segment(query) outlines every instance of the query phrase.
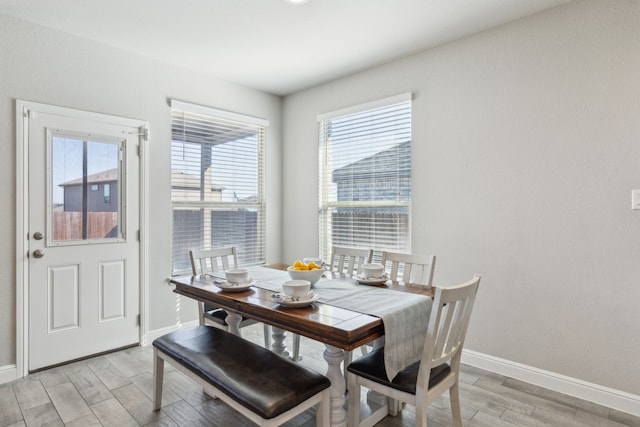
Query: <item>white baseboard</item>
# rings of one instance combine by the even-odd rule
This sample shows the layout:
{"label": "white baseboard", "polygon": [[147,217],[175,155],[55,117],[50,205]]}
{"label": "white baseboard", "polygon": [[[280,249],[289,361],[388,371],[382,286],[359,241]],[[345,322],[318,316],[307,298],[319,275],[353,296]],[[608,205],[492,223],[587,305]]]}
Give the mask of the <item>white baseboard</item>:
{"label": "white baseboard", "polygon": [[16,365],[7,365],[5,366],[1,366],[0,369],[0,384],[10,382],[16,379],[17,377],[17,370]]}
{"label": "white baseboard", "polygon": [[602,386],[559,374],[473,351],[464,349],[462,357],[462,363],[490,371],[559,392],[637,416],[640,416],[640,396]]}
{"label": "white baseboard", "polygon": [[[176,325],[147,332],[143,337],[141,344],[144,346],[149,345],[158,337],[182,328],[196,326],[199,324],[198,319],[193,321],[187,322]],[[0,366],[0,384],[10,382],[18,378],[16,365],[8,365],[4,366]]]}
{"label": "white baseboard", "polygon": [[153,341],[161,336],[175,331],[183,328],[197,326],[200,322],[197,320],[183,323],[180,324],[158,329],[151,331],[147,331],[142,340],[141,345],[145,346],[147,345],[151,345]]}

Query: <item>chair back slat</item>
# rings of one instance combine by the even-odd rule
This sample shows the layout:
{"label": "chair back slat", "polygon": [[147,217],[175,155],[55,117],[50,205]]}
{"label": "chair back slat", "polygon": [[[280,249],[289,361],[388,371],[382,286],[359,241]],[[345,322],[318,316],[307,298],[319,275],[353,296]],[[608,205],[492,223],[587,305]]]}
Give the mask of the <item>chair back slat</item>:
{"label": "chair back slat", "polygon": [[[400,264],[398,261],[392,261],[391,263],[391,267],[389,273],[389,277],[393,279],[391,280],[397,280]],[[383,265],[387,265],[384,259],[383,260]]]}
{"label": "chair back slat", "polygon": [[350,275],[360,273],[362,264],[370,262],[373,253],[373,249],[356,248],[337,246],[333,246],[331,257],[329,264],[331,271]]}
{"label": "chair back slat", "polygon": [[[413,267],[414,265],[410,263],[405,263],[404,270],[403,269],[402,279],[405,283],[407,282],[411,282],[412,276]],[[420,267],[419,266],[416,270],[420,269]]]}
{"label": "chair back slat", "polygon": [[224,247],[226,248],[221,248],[201,250],[193,250],[189,251],[190,258],[192,266],[192,274],[196,275],[209,273],[213,273],[227,270],[231,268],[237,268],[237,251],[235,247]]}
{"label": "chair back slat", "polygon": [[[403,282],[428,286],[432,285],[435,262],[435,255],[420,255],[383,251],[382,254],[382,263],[385,267],[385,271],[389,271],[390,280],[396,281],[400,277]],[[391,267],[388,269],[388,264]]]}
{"label": "chair back slat", "polygon": [[[460,365],[460,355],[463,345],[480,279],[477,274],[473,279],[459,286],[450,288],[436,288],[435,294],[428,326],[418,380],[418,386],[426,390],[431,368],[447,362],[453,365]],[[452,370],[458,367],[452,366]]]}
{"label": "chair back slat", "polygon": [[441,321],[435,338],[433,352],[433,357],[447,357],[455,339],[452,333],[454,326],[453,321],[454,319],[455,307],[458,303],[454,301],[442,306],[442,312]]}

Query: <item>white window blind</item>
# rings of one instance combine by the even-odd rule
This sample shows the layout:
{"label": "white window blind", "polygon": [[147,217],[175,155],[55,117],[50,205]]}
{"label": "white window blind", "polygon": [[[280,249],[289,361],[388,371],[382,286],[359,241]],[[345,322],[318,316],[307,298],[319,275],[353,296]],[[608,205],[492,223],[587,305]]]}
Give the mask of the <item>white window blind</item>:
{"label": "white window blind", "polygon": [[369,104],[319,116],[320,162],[320,252],[323,259],[328,259],[333,245],[372,248],[378,255],[381,250],[410,252],[411,168],[411,96],[408,94]]}
{"label": "white window blind", "polygon": [[179,102],[172,101],[171,183],[172,187],[173,229],[172,270],[174,274],[191,272],[188,250],[236,246],[238,253],[238,262],[243,265],[264,263],[265,259],[265,213],[263,184],[264,180],[264,144],[266,121],[254,118]]}

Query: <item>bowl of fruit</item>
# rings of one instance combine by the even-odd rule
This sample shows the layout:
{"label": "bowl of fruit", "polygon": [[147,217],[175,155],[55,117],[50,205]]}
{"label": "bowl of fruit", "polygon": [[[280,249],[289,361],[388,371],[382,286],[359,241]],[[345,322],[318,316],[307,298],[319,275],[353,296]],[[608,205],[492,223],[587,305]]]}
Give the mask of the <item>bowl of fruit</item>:
{"label": "bowl of fruit", "polygon": [[293,265],[288,267],[287,270],[292,280],[306,280],[310,282],[312,286],[322,277],[324,271],[321,265],[314,262],[305,263],[298,260]]}

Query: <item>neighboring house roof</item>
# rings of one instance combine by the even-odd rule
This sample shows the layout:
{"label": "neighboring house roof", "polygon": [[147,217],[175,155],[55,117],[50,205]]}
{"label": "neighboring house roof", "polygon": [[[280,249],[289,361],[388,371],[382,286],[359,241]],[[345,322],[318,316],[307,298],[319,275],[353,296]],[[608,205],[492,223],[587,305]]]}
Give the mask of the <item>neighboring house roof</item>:
{"label": "neighboring house roof", "polygon": [[389,176],[398,177],[411,177],[411,140],[398,144],[386,150],[377,153],[371,156],[364,158],[333,171],[332,181],[335,183],[346,180],[373,178],[374,175],[378,177],[385,176],[388,172]]}
{"label": "neighboring house roof", "polygon": [[[178,189],[200,189],[200,176],[185,173],[183,170],[172,169],[172,178],[174,182],[180,184],[174,184],[171,188]],[[214,191],[221,192],[227,188],[222,185],[212,183],[210,186],[210,191]],[[179,177],[175,177],[175,175],[179,175]]]}
{"label": "neighboring house roof", "polygon": [[[101,183],[114,182],[118,180],[118,168],[112,169],[98,172],[87,177],[87,183],[92,184]],[[79,185],[83,185],[83,178],[81,177],[76,179],[72,180],[59,184],[60,187]]]}

